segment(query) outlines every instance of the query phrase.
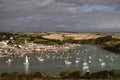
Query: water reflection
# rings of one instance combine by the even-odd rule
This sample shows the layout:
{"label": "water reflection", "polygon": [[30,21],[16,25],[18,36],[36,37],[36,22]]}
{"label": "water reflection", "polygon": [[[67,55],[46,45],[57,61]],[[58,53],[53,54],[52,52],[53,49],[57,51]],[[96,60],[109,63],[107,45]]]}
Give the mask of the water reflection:
{"label": "water reflection", "polygon": [[79,64],[77,63],[75,64],[76,68],[79,68]]}
{"label": "water reflection", "polygon": [[25,65],[24,68],[25,66],[25,74],[28,74],[29,72],[29,65]]}
{"label": "water reflection", "polygon": [[[26,74],[30,72],[34,72],[36,71],[43,70],[51,74],[58,74],[58,72],[65,69],[74,70],[81,70],[81,72],[87,71],[94,72],[102,70],[120,69],[120,55],[115,54],[104,50],[94,46],[88,45],[83,45],[75,49],[62,51],[54,52],[48,52],[28,54],[24,54],[24,56],[23,57],[19,57],[20,55],[15,56],[11,57],[1,58],[0,61],[0,73],[7,72],[6,66],[9,66],[10,70],[9,68],[10,71],[15,70],[22,73],[26,73]],[[4,62],[7,60],[9,61],[8,59],[14,60],[8,63]],[[29,65],[25,65],[22,63],[28,62],[29,59]],[[28,56],[28,60],[26,57],[26,56]],[[83,67],[83,63],[85,63],[84,65]],[[10,63],[12,62],[12,64]],[[83,68],[84,66],[84,70]]]}
{"label": "water reflection", "polygon": [[11,62],[7,63],[8,67],[9,69],[11,66]]}

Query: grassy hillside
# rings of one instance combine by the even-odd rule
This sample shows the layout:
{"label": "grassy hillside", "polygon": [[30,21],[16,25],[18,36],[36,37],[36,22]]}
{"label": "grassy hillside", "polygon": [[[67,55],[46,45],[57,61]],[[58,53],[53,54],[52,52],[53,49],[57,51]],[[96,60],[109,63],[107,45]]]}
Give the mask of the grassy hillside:
{"label": "grassy hillside", "polygon": [[60,45],[66,43],[76,43],[85,44],[100,45],[101,47],[110,51],[112,51],[120,54],[120,33],[83,33],[85,32],[81,33],[73,33],[57,32],[39,32],[41,33],[37,32],[36,33],[24,32],[0,32],[0,41],[7,40],[10,42],[8,43],[12,45],[15,44],[24,44],[25,42],[29,42],[38,43],[50,45]]}

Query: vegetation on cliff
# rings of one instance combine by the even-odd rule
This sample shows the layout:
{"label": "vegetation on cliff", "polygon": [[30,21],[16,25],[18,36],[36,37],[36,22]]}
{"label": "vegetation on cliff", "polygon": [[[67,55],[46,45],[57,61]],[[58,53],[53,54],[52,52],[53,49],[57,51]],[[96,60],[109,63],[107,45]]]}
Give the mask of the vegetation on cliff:
{"label": "vegetation on cliff", "polygon": [[9,73],[6,72],[1,74],[0,76],[0,80],[78,80],[82,79],[87,80],[94,80],[92,79],[97,80],[107,80],[105,79],[110,80],[108,79],[113,80],[119,80],[120,78],[120,70],[115,70],[105,71],[101,71],[93,73],[86,72],[86,73],[82,75],[79,70],[74,71],[64,70],[60,72],[59,75],[52,75],[48,74],[43,71],[39,71],[27,74],[21,74],[17,72],[13,72]]}

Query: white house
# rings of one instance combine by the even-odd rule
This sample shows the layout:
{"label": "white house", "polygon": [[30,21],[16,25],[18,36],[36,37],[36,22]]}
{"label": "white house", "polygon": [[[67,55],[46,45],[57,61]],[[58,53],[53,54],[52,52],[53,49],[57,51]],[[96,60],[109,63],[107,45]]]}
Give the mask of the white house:
{"label": "white house", "polygon": [[0,44],[0,48],[4,48],[8,47],[7,42],[3,41],[1,41]]}

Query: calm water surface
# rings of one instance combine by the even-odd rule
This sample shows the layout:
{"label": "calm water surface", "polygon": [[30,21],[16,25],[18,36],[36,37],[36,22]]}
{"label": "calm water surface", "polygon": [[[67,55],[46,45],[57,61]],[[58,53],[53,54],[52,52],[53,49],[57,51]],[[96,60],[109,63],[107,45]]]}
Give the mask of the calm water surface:
{"label": "calm water surface", "polygon": [[[66,70],[64,69],[71,70],[82,70],[80,71],[84,72],[83,67],[83,63],[86,61],[89,67],[90,72],[94,72],[102,70],[109,70],[116,69],[116,70],[120,69],[120,55],[116,54],[113,53],[99,48],[95,46],[87,45],[81,45],[81,46],[71,50],[64,51],[52,52],[36,53],[26,54],[22,57],[19,57],[19,55],[6,57],[4,58],[0,58],[0,73],[7,72],[16,71],[22,73],[26,73],[38,71],[42,70],[48,73],[53,74],[57,74],[62,70]],[[25,62],[25,56],[28,56],[29,60],[29,66],[25,66],[23,63]],[[68,65],[64,62],[66,59],[72,63]],[[11,63],[6,63],[6,62],[9,58],[13,60]],[[38,58],[38,57],[42,57],[44,60],[43,62],[39,61]],[[77,59],[81,62],[77,63],[75,62],[76,58]],[[103,62],[105,63],[105,66],[101,66],[102,61]]]}

